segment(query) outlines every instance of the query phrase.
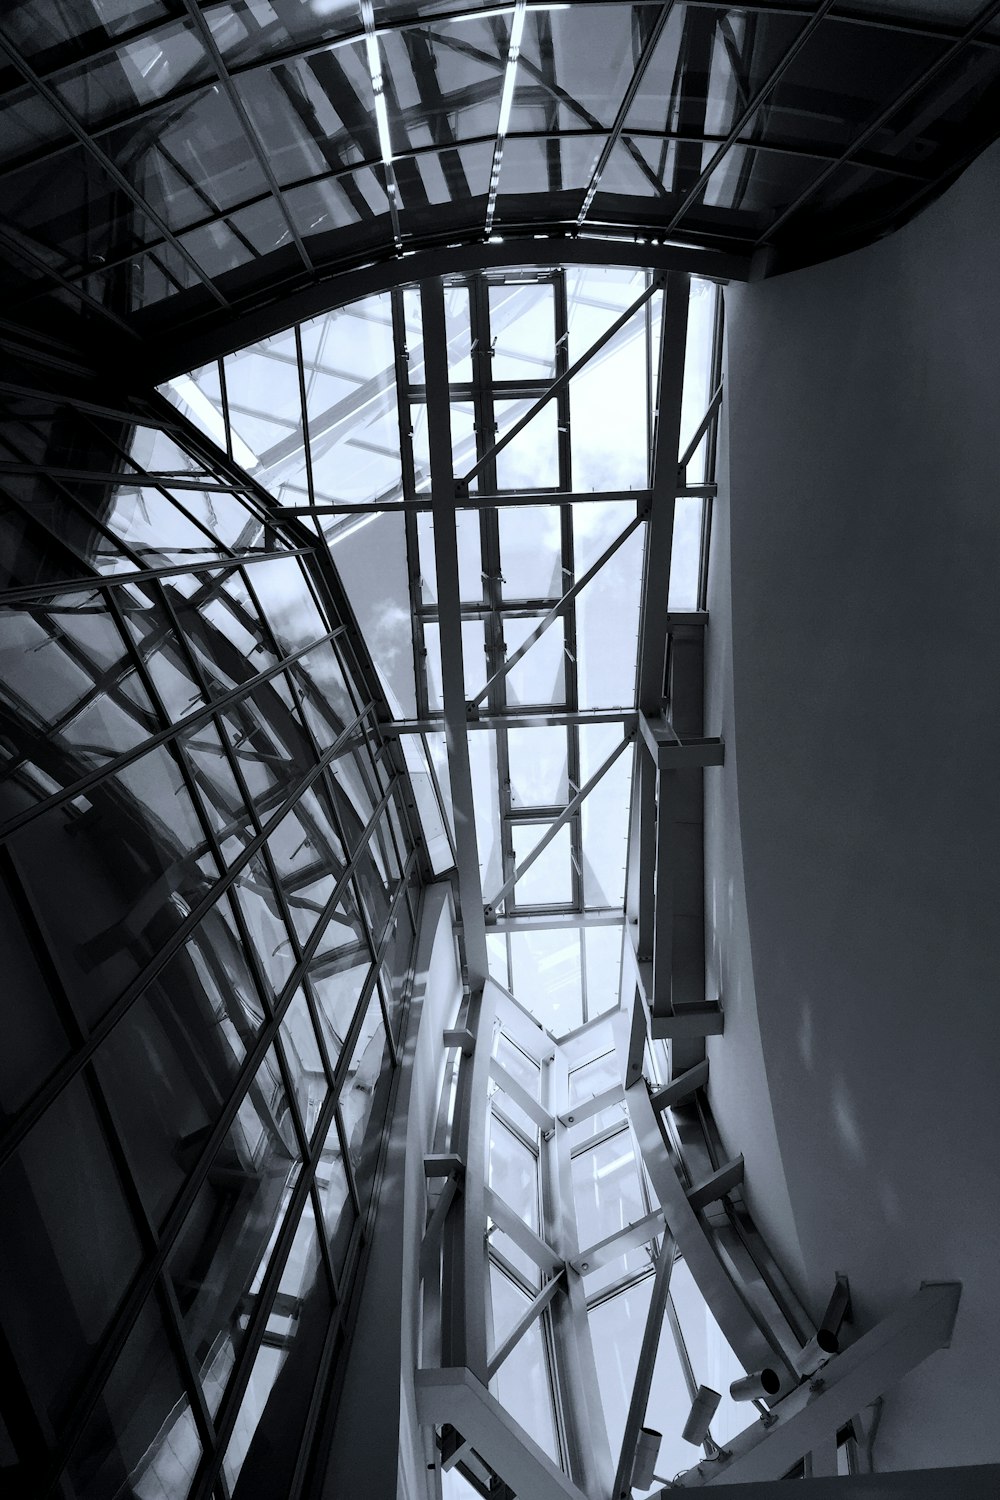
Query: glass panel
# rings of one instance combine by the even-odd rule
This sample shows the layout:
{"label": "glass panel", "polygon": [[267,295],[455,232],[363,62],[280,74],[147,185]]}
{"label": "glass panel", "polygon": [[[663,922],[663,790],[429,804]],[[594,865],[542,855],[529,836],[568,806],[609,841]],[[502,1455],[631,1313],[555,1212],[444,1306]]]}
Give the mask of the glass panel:
{"label": "glass panel", "polygon": [[0,1308],[12,1358],[33,1402],[58,1431],[97,1346],[140,1263],[140,1246],[111,1156],[85,1083],[77,1078],[52,1103],[0,1175],[6,1222],[20,1226],[18,1234],[0,1234]]}
{"label": "glass panel", "polygon": [[315,1124],[328,1092],[328,1083],[314,1028],[304,993],[300,987],[296,992],[281,1024],[281,1038],[292,1089],[300,1110],[307,1139],[311,1138]]}
{"label": "glass panel", "polygon": [[615,1085],[621,1085],[621,1076],[616,1053],[611,1051],[575,1069],[569,1074],[569,1101],[571,1106],[593,1098]]}
{"label": "glass panel", "polygon": [[97,1500],[128,1495],[148,1500],[187,1495],[201,1458],[202,1448],[188,1395],[155,1298],[150,1298],[145,1304],[66,1468],[77,1500]]}
{"label": "glass panel", "polygon": [[716,1320],[684,1261],[677,1261],[671,1277],[670,1296],[679,1322],[696,1380],[722,1393],[723,1398],[712,1424],[712,1436],[722,1444],[749,1425],[750,1414],[745,1403],[734,1402],[729,1395],[729,1385],[746,1373],[727,1342]]}
{"label": "glass panel", "polygon": [[[241,1473],[244,1481],[236,1494],[286,1493],[308,1409],[309,1397],[326,1336],[332,1304],[327,1278],[320,1258],[319,1239],[311,1198],[306,1199],[265,1328],[264,1341],[257,1353],[223,1463],[223,1470],[231,1487]],[[253,1436],[266,1411],[266,1424],[257,1443]],[[281,1434],[281,1443],[274,1442],[275,1431]]]}
{"label": "glass panel", "polygon": [[[634,698],[644,527],[640,526],[578,595],[576,605],[579,704],[580,708],[632,706]],[[622,505],[580,503],[574,506],[574,529],[578,551],[582,544],[597,557],[621,531],[626,518]],[[613,631],[606,627],[610,618],[616,622]],[[577,569],[587,571],[578,560]]]}
{"label": "glass panel", "polygon": [[572,1158],[572,1176],[579,1240],[582,1247],[592,1245],[643,1217],[647,1210],[641,1192],[630,1131],[625,1129],[606,1141]]}
{"label": "glass panel", "polygon": [[335,1273],[339,1276],[343,1268],[356,1215],[350,1194],[337,1120],[333,1118],[316,1169],[316,1185]]}
{"label": "glass panel", "polygon": [[215,1412],[257,1294],[301,1166],[275,1053],[271,1048],[265,1058],[188,1215],[168,1266],[210,1411]]}
{"label": "glass panel", "polygon": [[[562,618],[556,618],[529,648],[525,654],[507,674],[505,680],[507,703],[523,705],[559,705],[565,702],[564,653],[564,628]],[[503,635],[509,654],[518,649],[539,623],[539,618],[513,618],[508,616],[503,619]]]}
{"label": "glass panel", "polygon": [[[217,877],[175,758],[161,746],[71,801],[40,816],[13,839],[23,877],[62,963],[65,982],[90,1018],[96,1020],[176,930],[183,918],[201,901]],[[54,868],[61,872],[58,884],[51,879]]]}
{"label": "glass panel", "polygon": [[468,739],[474,801],[474,810],[481,876],[484,893],[487,899],[503,884],[502,857],[500,839],[500,819],[497,792],[497,758],[496,735],[485,731],[469,733]]}
{"label": "glass panel", "polygon": [[[543,851],[517,882],[512,895],[517,908],[566,904],[572,900],[573,889],[570,829],[568,825],[563,825]],[[525,825],[514,824],[510,827],[516,866],[534,849],[546,833],[549,825],[537,824]]]}
{"label": "glass panel", "polygon": [[619,1003],[623,928],[616,926],[586,928],[583,934],[585,957],[588,1019],[615,1009]]}
{"label": "glass panel", "polygon": [[555,375],[555,357],[554,290],[551,283],[525,282],[489,287],[490,328],[494,343],[491,369],[493,381],[512,380],[521,382],[539,380],[551,381]]}
{"label": "glass panel", "polygon": [[[482,620],[463,620],[461,626],[464,690],[467,701],[473,699],[485,685],[489,673],[485,649],[484,624]],[[428,708],[433,713],[443,709],[440,627],[436,621],[426,621],[423,628],[427,677]]]}
{"label": "glass panel", "polygon": [[596,1359],[598,1379],[612,1454],[620,1451],[636,1373],[652,1288],[652,1278],[646,1279],[589,1311],[589,1321]]}
{"label": "glass panel", "polygon": [[[627,749],[622,752],[582,803],[580,812],[583,861],[584,902],[587,906],[622,907],[624,900],[633,753]],[[579,731],[581,779],[584,783],[592,777],[622,740],[621,725],[583,725]]]}
{"label": "glass panel", "polygon": [[674,521],[667,608],[671,611],[692,611],[698,608],[703,500],[692,497],[678,497],[675,502]]}
{"label": "glass panel", "polygon": [[367,1193],[361,1189],[361,1181],[370,1190],[379,1144],[377,1126],[378,1118],[374,1111],[376,1090],[388,1071],[389,1055],[377,986],[372,995],[341,1091],[340,1110],[351,1164],[359,1183],[363,1203]]}
{"label": "glass panel", "polygon": [[559,510],[551,506],[527,507],[500,507],[497,512],[503,592],[504,600],[559,600],[565,591],[562,572],[562,538]]}
{"label": "glass panel", "polygon": [[300,562],[293,557],[261,561],[249,571],[250,581],[264,615],[281,649],[289,653],[313,643],[326,633],[327,628],[305,580]]}
{"label": "glass panel", "polygon": [[540,1076],[540,1066],[530,1058],[512,1041],[505,1035],[501,1033],[498,1038],[495,1055],[500,1063],[513,1078],[535,1099],[539,1098]]}
{"label": "glass panel", "polygon": [[[517,1423],[558,1463],[559,1455],[555,1432],[547,1359],[540,1320],[536,1320],[522,1337],[504,1362],[491,1384],[496,1397]],[[496,1277],[506,1280],[499,1271]],[[519,1294],[512,1287],[514,1298]]]}
{"label": "glass panel", "polygon": [[488,1183],[498,1197],[534,1230],[538,1232],[538,1164],[535,1155],[496,1116],[492,1114],[489,1129]]}
{"label": "glass panel", "polygon": [[548,931],[514,932],[507,935],[511,950],[513,994],[556,1038],[582,1025],[581,956],[579,932],[572,930],[557,929]]}
{"label": "glass panel", "polygon": [[514,808],[565,805],[569,795],[568,770],[568,736],[566,730],[558,727],[535,727],[528,729],[512,729],[507,731],[507,740],[511,803]]}
{"label": "glass panel", "polygon": [[351,966],[323,974],[312,971],[312,986],[317,1002],[317,1009],[331,1064],[335,1067],[341,1053],[346,1035],[360,999],[364,985],[370,971],[370,961],[365,948],[363,958]]}
{"label": "glass panel", "polygon": [[[549,401],[496,457],[497,483],[499,490],[532,492],[541,489],[556,489],[559,485],[558,432],[558,409],[555,399]],[[534,404],[534,399],[516,400],[496,400],[493,406],[501,438]]]}

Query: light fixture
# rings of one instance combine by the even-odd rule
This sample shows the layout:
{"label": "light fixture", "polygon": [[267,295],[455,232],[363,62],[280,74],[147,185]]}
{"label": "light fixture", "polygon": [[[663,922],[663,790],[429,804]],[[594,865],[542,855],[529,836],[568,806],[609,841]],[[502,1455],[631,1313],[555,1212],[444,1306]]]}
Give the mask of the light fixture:
{"label": "light fixture", "polygon": [[706,1386],[700,1384],[682,1433],[683,1440],[697,1446],[701,1446],[708,1434],[709,1428],[721,1401],[721,1394]]}
{"label": "light fixture", "polygon": [[772,1368],[766,1367],[759,1371],[732,1382],[730,1386],[730,1397],[736,1401],[752,1401],[776,1395],[781,1385],[780,1375]]}
{"label": "light fixture", "polygon": [[499,182],[505,136],[509,125],[515,87],[517,67],[523,33],[526,9],[525,0],[517,0],[514,10],[501,95],[500,110],[489,185],[485,232],[487,238],[491,233]]}
{"label": "light fixture", "polygon": [[654,1470],[659,1454],[663,1434],[655,1430],[644,1427],[640,1429],[637,1441],[630,1483],[632,1489],[648,1490],[654,1482]]}

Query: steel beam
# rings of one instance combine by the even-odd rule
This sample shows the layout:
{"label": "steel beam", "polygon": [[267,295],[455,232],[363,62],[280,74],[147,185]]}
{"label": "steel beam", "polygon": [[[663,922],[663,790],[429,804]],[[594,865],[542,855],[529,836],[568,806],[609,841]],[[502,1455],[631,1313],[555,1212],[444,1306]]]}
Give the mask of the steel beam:
{"label": "steel beam", "polygon": [[662,1207],[666,1223],[699,1289],[744,1368],[754,1370],[769,1365],[791,1372],[785,1357],[764,1335],[724,1269],[677,1173],[666,1147],[658,1116],[654,1110],[646,1082],[641,1078],[625,1090],[632,1125],[653,1190]]}
{"label": "steel beam", "polygon": [[742,1184],[744,1176],[744,1160],[741,1154],[724,1164],[701,1183],[688,1189],[688,1201],[694,1212],[700,1212],[719,1200],[734,1188]]}
{"label": "steel beam", "polygon": [[623,1227],[583,1250],[570,1262],[572,1269],[581,1275],[589,1273],[602,1267],[624,1255],[630,1250],[642,1247],[662,1232],[664,1222],[662,1209],[656,1209],[639,1220]]}
{"label": "steel beam", "polygon": [[[497,1225],[544,1273],[553,1274],[565,1268],[563,1260],[510,1206],[488,1186],[485,1190],[485,1204],[487,1213]],[[485,1221],[480,1232],[485,1234]]]}
{"label": "steel beam", "polygon": [[718,1483],[779,1479],[799,1460],[822,1445],[859,1411],[872,1402],[935,1351],[949,1345],[962,1289],[957,1282],[924,1283],[914,1296],[839,1355],[834,1356],[812,1380],[801,1383],[771,1409],[767,1425],[758,1422],[727,1442],[723,1456],[700,1464],[674,1482],[676,1487],[691,1488]]}
{"label": "steel beam", "polygon": [[[637,724],[637,716],[633,710],[592,710],[539,712],[535,711],[522,712],[512,709],[505,712],[470,716],[466,726],[468,731],[537,727],[568,727],[607,723],[620,723],[628,734],[633,734]],[[380,729],[386,737],[411,734],[443,733],[446,729],[444,716],[436,718],[380,721]]]}
{"label": "steel beam", "polygon": [[491,913],[496,911],[500,903],[513,889],[516,883],[543,852],[558,832],[575,813],[603,777],[631,742],[633,736],[628,734],[605,760],[594,774],[567,804],[548,828],[544,836],[532,849],[488,904],[488,909]]}
{"label": "steel beam", "polygon": [[561,1285],[563,1272],[560,1272],[546,1283],[532,1300],[522,1316],[491,1357],[488,1367],[488,1376],[491,1380],[524,1335],[548,1305]]}
{"label": "steel beam", "polygon": [[464,933],[469,982],[474,989],[489,977],[471,770],[467,738],[457,541],[454,503],[444,290],[439,280],[429,280],[421,285],[424,348],[427,377],[427,411],[440,635],[444,720],[454,814],[460,912]]}
{"label": "steel beam", "polygon": [[655,1113],[661,1113],[663,1109],[681,1104],[691,1098],[698,1088],[706,1086],[709,1075],[709,1060],[706,1058],[675,1078],[670,1084],[651,1095],[651,1103]]}
{"label": "steel beam", "polygon": [[560,1123],[567,1127],[582,1123],[608,1108],[625,1100],[622,1085],[616,1084],[588,1100],[584,1101],[558,1116]]}
{"label": "steel beam", "polygon": [[507,1071],[494,1055],[490,1060],[490,1076],[504,1093],[543,1131],[551,1131],[554,1127],[554,1117]]}
{"label": "steel beam", "polygon": [[585,1495],[513,1419],[490,1393],[483,1382],[478,1380],[465,1368],[419,1369],[414,1376],[418,1419],[421,1423],[438,1427],[449,1423],[502,1480],[518,1495],[537,1500],[589,1500]]}

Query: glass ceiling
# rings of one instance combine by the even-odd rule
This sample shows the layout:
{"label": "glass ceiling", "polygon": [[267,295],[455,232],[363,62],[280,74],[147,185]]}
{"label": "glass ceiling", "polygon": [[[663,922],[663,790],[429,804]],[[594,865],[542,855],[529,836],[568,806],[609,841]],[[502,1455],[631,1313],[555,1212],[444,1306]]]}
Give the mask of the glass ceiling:
{"label": "glass ceiling", "polygon": [[917,210],[997,133],[1000,39],[996,5],[953,0],[944,8],[919,0],[800,5],[681,3],[451,3],[447,0],[82,0],[60,7],[10,0],[0,21],[0,159],[5,225],[0,244],[29,317],[55,304],[132,336],[232,323],[243,309],[315,286],[331,274],[406,250],[550,232],[589,236],[646,235],[742,263],[765,246],[787,265],[816,260],[882,233]]}
{"label": "glass ceiling", "polygon": [[[465,483],[456,504],[461,625],[475,822],[491,972],[557,1036],[618,1005],[635,704],[636,654],[663,293],[650,271],[578,267],[471,275],[447,283],[446,306],[454,471]],[[324,537],[378,668],[411,771],[435,871],[454,864],[454,820],[446,751],[420,290],[414,286],[371,297],[287,330],[167,383],[162,392],[295,517]],[[721,300],[716,284],[690,282],[680,451],[694,447],[678,480],[668,604],[672,612],[702,609],[714,451],[714,425],[698,438],[719,379]]]}

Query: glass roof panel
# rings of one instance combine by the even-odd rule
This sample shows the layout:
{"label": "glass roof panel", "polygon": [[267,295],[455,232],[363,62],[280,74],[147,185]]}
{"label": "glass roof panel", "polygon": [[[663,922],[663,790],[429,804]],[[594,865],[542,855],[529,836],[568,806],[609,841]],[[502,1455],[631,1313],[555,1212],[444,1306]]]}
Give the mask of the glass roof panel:
{"label": "glass roof panel", "polygon": [[537,727],[528,729],[511,729],[507,731],[507,747],[511,802],[513,808],[550,807],[564,804],[569,797],[568,766],[569,745],[567,731],[559,727]]}
{"label": "glass roof panel", "polygon": [[511,961],[512,992],[555,1037],[560,1037],[583,1023],[581,946],[579,930],[537,929],[532,931],[516,931],[509,934]]}
{"label": "glass roof panel", "polygon": [[559,599],[563,593],[561,520],[558,510],[551,506],[525,506],[516,508],[500,507],[497,511],[503,595],[506,600]]}
{"label": "glass roof panel", "polygon": [[[645,527],[621,488],[646,485],[662,294],[657,290],[497,459],[497,477],[517,501],[547,485],[595,495],[566,505],[492,503],[490,461],[472,481],[470,503],[455,511],[465,698],[471,700],[536,631],[552,606],[610,550],[600,568],[492,688],[477,710],[484,725],[467,735],[478,858],[484,899],[491,902],[552,824],[553,817],[622,745],[633,703]],[[225,397],[215,362],[171,383],[167,393],[283,504],[307,511],[312,500],[328,509],[319,524],[396,718],[423,720],[400,737],[434,871],[448,869],[463,831],[462,811],[453,806],[443,715],[439,608],[430,489],[421,290],[415,285],[354,303],[225,358]],[[587,914],[623,912],[632,751],[625,749],[499,905],[527,929],[489,933],[490,962],[502,983],[545,1024],[562,1034],[617,1005],[622,926],[583,926]],[[502,432],[534,405],[552,379],[557,329],[568,328],[568,358],[578,361],[649,288],[649,273],[632,269],[578,268],[451,277],[445,289],[454,475],[466,474],[491,446],[490,413]],[[255,545],[266,534],[239,500],[176,490],[180,519],[204,544]],[[709,395],[716,293],[693,283],[684,420],[691,431],[701,421]],[[703,559],[702,496],[678,499],[670,596],[672,607],[694,607]],[[322,745],[331,743],[341,724],[322,720],[308,691],[303,708]],[[582,925],[558,930],[538,925],[555,915]],[[112,556],[104,567],[130,566]]]}
{"label": "glass roof panel", "polygon": [[[570,828],[563,825],[513,888],[517,908],[560,905],[572,900],[572,867],[570,853]],[[526,856],[530,854],[548,831],[548,825],[532,824],[514,824],[511,829],[515,865],[519,866]]]}

